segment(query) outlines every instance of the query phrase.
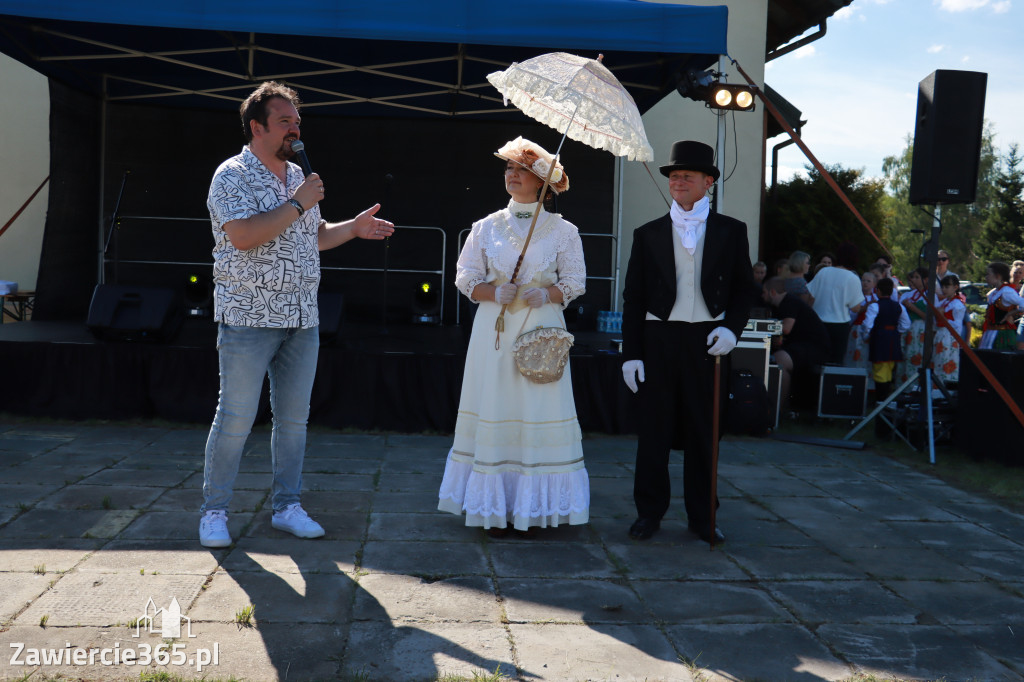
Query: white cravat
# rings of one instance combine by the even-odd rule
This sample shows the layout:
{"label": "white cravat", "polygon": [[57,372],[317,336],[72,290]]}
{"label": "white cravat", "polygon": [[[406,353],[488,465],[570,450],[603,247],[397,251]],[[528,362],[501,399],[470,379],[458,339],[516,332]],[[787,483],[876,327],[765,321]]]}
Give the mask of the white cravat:
{"label": "white cravat", "polygon": [[706,229],[706,222],[709,212],[709,200],[706,196],[694,203],[692,210],[686,211],[677,203],[673,201],[670,210],[670,215],[673,226],[680,236],[684,248],[693,256],[698,241]]}

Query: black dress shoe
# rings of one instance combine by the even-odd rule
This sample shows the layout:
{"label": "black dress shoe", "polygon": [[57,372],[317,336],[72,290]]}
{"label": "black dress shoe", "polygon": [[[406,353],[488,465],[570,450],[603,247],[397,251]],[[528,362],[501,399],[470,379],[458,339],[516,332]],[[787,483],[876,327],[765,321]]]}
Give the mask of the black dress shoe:
{"label": "black dress shoe", "polygon": [[660,527],[660,520],[640,517],[636,520],[629,529],[629,536],[634,539],[639,540],[644,540],[650,538]]}
{"label": "black dress shoe", "polygon": [[695,524],[689,524],[688,529],[702,540],[712,545],[718,545],[725,542],[725,537],[719,528],[715,527],[713,534],[709,533],[709,529],[708,524],[699,525]]}

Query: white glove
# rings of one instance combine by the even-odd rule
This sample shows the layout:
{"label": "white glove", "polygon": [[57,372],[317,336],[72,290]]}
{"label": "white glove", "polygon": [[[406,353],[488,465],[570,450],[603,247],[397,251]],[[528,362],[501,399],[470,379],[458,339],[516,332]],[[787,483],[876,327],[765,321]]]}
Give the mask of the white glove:
{"label": "white glove", "polygon": [[622,372],[624,380],[628,388],[635,394],[638,390],[638,386],[637,382],[643,383],[645,381],[644,364],[642,360],[631,360],[623,363],[622,368]]}
{"label": "white glove", "polygon": [[538,308],[549,302],[550,299],[549,294],[546,288],[528,288],[522,294],[523,301],[533,308]]}
{"label": "white glove", "polygon": [[518,287],[511,283],[507,283],[500,286],[495,289],[495,302],[503,305],[511,303],[515,298]]}
{"label": "white glove", "polygon": [[707,343],[710,347],[708,351],[709,355],[725,355],[735,348],[737,341],[735,334],[726,327],[717,327],[711,332],[707,338]]}

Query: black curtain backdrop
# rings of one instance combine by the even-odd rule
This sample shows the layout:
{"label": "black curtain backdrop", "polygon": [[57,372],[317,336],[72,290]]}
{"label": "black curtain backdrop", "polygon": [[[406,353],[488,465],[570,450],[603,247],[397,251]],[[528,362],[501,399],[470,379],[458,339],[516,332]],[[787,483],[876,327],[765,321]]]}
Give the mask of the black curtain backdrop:
{"label": "black curtain backdrop", "polygon": [[[123,183],[124,189],[105,267],[107,283],[171,287],[182,294],[189,274],[209,275],[212,243],[206,200],[210,180],[219,163],[240,152],[244,143],[238,113],[109,103],[107,107],[103,217],[99,217],[100,125],[98,101],[52,82],[51,142],[53,177],[38,288],[37,319],[84,320],[96,278],[98,233],[109,226]],[[505,142],[521,134],[554,152],[562,136],[524,117],[521,124],[450,119],[381,119],[322,117],[312,108],[303,111],[302,135],[314,170],[324,178],[327,191],[320,209],[327,220],[344,220],[375,203],[382,203],[380,215],[400,225],[441,227],[447,240],[443,249],[439,232],[402,230],[386,244],[356,241],[322,254],[322,291],[344,294],[346,321],[410,322],[414,292],[420,281],[445,286],[444,322],[455,323],[459,295],[453,286],[460,232],[509,201],[503,185],[503,162],[492,154]],[[558,201],[558,209],[583,232],[612,235],[614,156],[567,139],[561,155],[573,186]],[[583,243],[591,276],[612,276],[613,240],[586,236]],[[588,293],[567,312],[571,325],[582,308],[589,323],[598,309],[609,309],[611,282],[596,280],[588,283]],[[330,268],[383,268],[386,254],[388,269],[386,305],[382,272],[342,271]],[[440,270],[442,252],[446,260],[443,275],[402,272],[402,270]]]}

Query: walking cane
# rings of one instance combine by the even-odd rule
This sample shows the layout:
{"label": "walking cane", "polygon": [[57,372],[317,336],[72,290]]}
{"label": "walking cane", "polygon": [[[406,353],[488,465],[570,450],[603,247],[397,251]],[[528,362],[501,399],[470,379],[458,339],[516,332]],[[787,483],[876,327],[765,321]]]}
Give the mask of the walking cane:
{"label": "walking cane", "polygon": [[713,386],[713,407],[711,467],[710,519],[709,538],[710,551],[714,550],[715,531],[716,527],[717,495],[717,475],[719,448],[719,436],[720,406],[721,356],[715,356],[715,364]]}

